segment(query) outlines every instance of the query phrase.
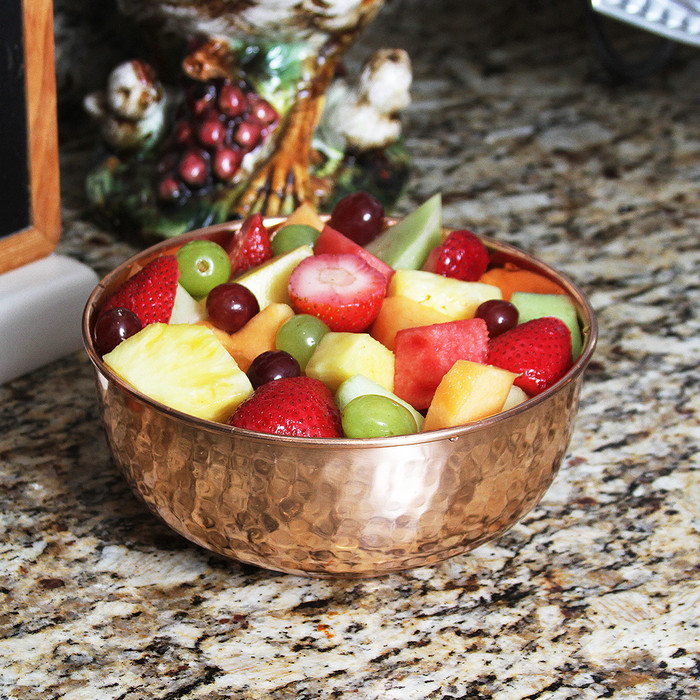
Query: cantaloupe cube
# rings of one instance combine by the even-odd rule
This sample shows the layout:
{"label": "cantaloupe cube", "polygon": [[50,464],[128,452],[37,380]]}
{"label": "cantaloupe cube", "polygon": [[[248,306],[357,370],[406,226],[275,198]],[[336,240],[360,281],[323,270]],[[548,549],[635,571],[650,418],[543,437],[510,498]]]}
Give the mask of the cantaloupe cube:
{"label": "cantaloupe cube", "polygon": [[281,226],[293,225],[308,225],[320,231],[324,228],[324,222],[320,217],[315,207],[310,202],[306,201],[300,204],[297,208],[286,220]]}
{"label": "cantaloupe cube", "polygon": [[438,386],[426,416],[423,428],[424,431],[441,429],[458,426],[490,416],[501,411],[517,374],[498,368],[461,359],[447,372]]}
{"label": "cantaloupe cube", "polygon": [[566,294],[565,290],[554,281],[543,275],[530,270],[522,269],[512,263],[507,263],[502,267],[497,267],[486,271],[479,281],[488,284],[498,286],[501,291],[503,299],[510,301],[512,295],[515,291],[555,294]]}
{"label": "cantaloupe cube", "polygon": [[401,295],[385,297],[379,313],[369,331],[372,336],[388,348],[394,350],[396,333],[401,330],[451,321],[450,317],[431,307]]}
{"label": "cantaloupe cube", "polygon": [[330,332],[323,336],[306,366],[306,375],[323,381],[334,393],[345,380],[354,375],[361,374],[381,385],[389,391],[393,392],[394,376],[394,353],[366,333]]}
{"label": "cantaloupe cube", "polygon": [[241,402],[251,394],[252,388],[250,381],[209,328],[203,325],[154,323],[146,326],[103,357],[104,362],[118,375],[141,393],[170,407],[200,418],[221,422],[226,421]]}
{"label": "cantaloupe cube", "polygon": [[254,316],[238,331],[231,333],[218,329],[207,322],[217,337],[242,370],[246,372],[255,357],[263,352],[275,349],[275,341],[277,333],[282,324],[294,315],[293,309],[287,304],[273,302],[264,308]]}
{"label": "cantaloupe cube", "polygon": [[443,276],[429,271],[400,269],[396,271],[391,280],[387,294],[391,296],[400,295],[431,307],[447,316],[452,320],[472,318],[477,308],[483,301],[502,298],[498,287],[477,282],[469,282]]}

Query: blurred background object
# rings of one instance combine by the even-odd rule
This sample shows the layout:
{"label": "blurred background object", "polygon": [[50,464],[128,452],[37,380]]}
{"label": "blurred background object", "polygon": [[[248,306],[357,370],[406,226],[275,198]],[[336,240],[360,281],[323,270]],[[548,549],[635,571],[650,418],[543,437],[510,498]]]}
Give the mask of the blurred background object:
{"label": "blurred background object", "polygon": [[[640,79],[658,71],[667,64],[674,52],[677,42],[700,47],[700,3],[696,0],[592,0],[586,0],[586,20],[594,46],[603,64],[614,78],[625,81]],[[642,54],[629,52],[619,40],[619,23],[645,31],[659,38],[652,42]]]}
{"label": "blurred background object", "polygon": [[[329,208],[345,193],[360,188],[371,191],[389,207],[400,195],[408,173],[407,156],[402,145],[399,112],[410,102],[411,67],[407,52],[390,48],[373,54],[359,76],[346,76],[342,61],[344,53],[376,16],[384,0],[335,0],[323,3],[261,0],[243,3],[222,3],[209,0],[118,0],[121,21],[132,19],[145,34],[139,52],[113,66],[104,86],[94,86],[85,97],[84,106],[97,122],[104,152],[86,181],[88,195],[99,216],[113,227],[138,231],[146,237],[169,237],[188,230],[259,211],[269,214],[289,213],[305,199]],[[330,85],[341,79],[347,90],[334,92],[334,116],[318,129]],[[392,100],[377,100],[377,94],[394,95]]]}

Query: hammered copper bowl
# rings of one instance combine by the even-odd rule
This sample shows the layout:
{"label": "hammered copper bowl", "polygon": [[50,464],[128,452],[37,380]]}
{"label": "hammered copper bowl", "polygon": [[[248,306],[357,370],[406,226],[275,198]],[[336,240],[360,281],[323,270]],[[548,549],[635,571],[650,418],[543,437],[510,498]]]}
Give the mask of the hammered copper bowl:
{"label": "hammered copper bowl", "polygon": [[584,352],[566,376],[549,390],[507,412],[461,427],[408,436],[360,440],[342,439],[306,439],[263,435],[195,418],[153,401],[128,386],[103,363],[92,342],[91,330],[101,305],[134,268],[197,237],[226,242],[238,224],[222,224],[162,242],[127,261],[102,280],[89,299],[83,317],[84,344],[95,369],[100,412],[114,461],[137,496],[173,529],[190,540],[221,555],[277,571],[324,577],[373,576],[435,563],[467,551],[504,533],[537,504],[552,482],[567,449],[577,409],[582,376],[594,350],[598,330],[592,308],[580,290],[566,278],[530,256],[510,246],[486,239],[493,258],[543,273],[565,287],[577,305],[585,340]]}

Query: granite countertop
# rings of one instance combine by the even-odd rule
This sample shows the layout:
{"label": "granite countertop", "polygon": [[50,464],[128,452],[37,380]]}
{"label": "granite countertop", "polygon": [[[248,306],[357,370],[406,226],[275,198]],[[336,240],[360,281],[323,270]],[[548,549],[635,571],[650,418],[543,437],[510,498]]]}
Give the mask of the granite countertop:
{"label": "granite countertop", "polygon": [[[435,191],[444,192],[445,221],[521,246],[573,277],[590,297],[600,322],[599,346],[584,381],[576,429],[560,473],[540,504],[501,539],[436,566],[374,579],[347,581],[317,580],[268,572],[214,556],[174,534],[135,499],[112,464],[98,419],[91,366],[80,352],[0,387],[0,699],[268,698],[529,698],[688,698],[700,696],[700,586],[699,384],[700,380],[700,51],[684,46],[666,70],[639,84],[612,85],[594,54],[575,2],[534,3],[444,0],[438,4],[404,0],[388,4],[356,51],[389,44],[410,49],[414,70],[413,103],[404,115],[407,142],[415,161],[412,179],[399,208],[405,212]],[[82,260],[102,275],[134,250],[90,220],[82,193],[88,138],[61,138],[64,235],[58,251]]]}

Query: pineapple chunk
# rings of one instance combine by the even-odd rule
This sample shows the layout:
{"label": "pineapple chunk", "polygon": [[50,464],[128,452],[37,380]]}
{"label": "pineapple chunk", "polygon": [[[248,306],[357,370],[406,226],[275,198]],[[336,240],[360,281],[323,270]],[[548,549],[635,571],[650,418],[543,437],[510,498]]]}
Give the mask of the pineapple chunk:
{"label": "pineapple chunk", "polygon": [[498,287],[478,282],[469,282],[443,276],[432,272],[420,270],[397,270],[391,280],[388,291],[389,296],[404,296],[438,311],[453,320],[471,319],[479,305],[488,299],[501,299],[501,292]]}
{"label": "pineapple chunk", "polygon": [[328,332],[319,342],[306,367],[307,376],[314,377],[325,383],[334,393],[345,380],[356,374],[361,374],[393,393],[394,367],[394,353],[366,333],[336,332]]}
{"label": "pineapple chunk", "polygon": [[272,303],[279,303],[290,304],[290,299],[288,291],[288,283],[290,275],[296,266],[305,258],[313,255],[313,249],[308,245],[303,245],[292,250],[274,257],[240,275],[234,281],[247,287],[255,295],[261,310]]}
{"label": "pineapple chunk", "polygon": [[103,357],[104,362],[118,375],[141,393],[170,407],[200,418],[224,423],[237,407],[252,391],[251,383],[210,329],[202,325],[154,323],[146,326]]}
{"label": "pineapple chunk", "polygon": [[423,427],[424,431],[453,427],[481,419],[500,412],[503,408],[517,374],[492,366],[459,359],[444,376],[437,388],[427,413]]}

